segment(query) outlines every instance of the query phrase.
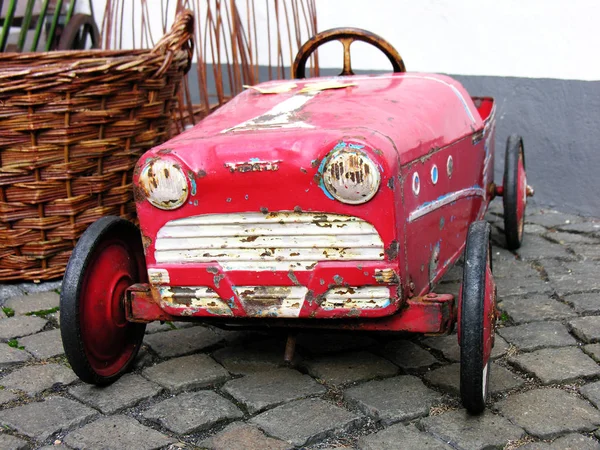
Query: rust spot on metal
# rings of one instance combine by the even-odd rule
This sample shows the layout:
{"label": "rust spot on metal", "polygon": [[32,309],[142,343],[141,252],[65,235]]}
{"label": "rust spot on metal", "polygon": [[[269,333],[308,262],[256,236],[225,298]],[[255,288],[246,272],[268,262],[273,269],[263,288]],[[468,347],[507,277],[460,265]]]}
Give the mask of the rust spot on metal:
{"label": "rust spot on metal", "polygon": [[397,258],[399,250],[399,245],[398,241],[394,240],[393,240],[388,248],[386,248],[385,253],[387,257],[389,260],[393,260]]}
{"label": "rust spot on metal", "polygon": [[241,242],[253,242],[260,236],[256,235],[251,235],[253,236],[248,236],[245,238],[241,239]]}
{"label": "rust spot on metal", "polygon": [[348,318],[349,317],[359,317],[361,313],[361,311],[357,309],[352,309],[346,314]]}
{"label": "rust spot on metal", "polygon": [[299,206],[295,206],[294,208],[294,212],[299,213],[303,212],[302,211],[302,208]]}
{"label": "rust spot on metal", "polygon": [[171,153],[172,151],[172,149],[160,149],[157,153],[157,154],[162,155],[166,155]]}
{"label": "rust spot on metal", "polygon": [[338,275],[336,275],[333,277],[333,281],[337,284],[335,285],[342,285],[344,280],[342,279],[344,278]]}
{"label": "rust spot on metal", "polygon": [[375,148],[372,149],[375,154],[379,156],[383,156],[383,154],[382,150]]}
{"label": "rust spot on metal", "polygon": [[292,270],[289,270],[287,275],[290,280],[291,280],[293,284],[297,286],[301,286],[301,285],[296,276]]}
{"label": "rust spot on metal", "polygon": [[292,257],[298,256],[301,254],[298,252],[291,252],[290,255]]}
{"label": "rust spot on metal", "polygon": [[142,234],[142,242],[144,250],[148,250],[146,249],[149,248],[152,243],[152,239],[149,237]]}
{"label": "rust spot on metal", "polygon": [[378,283],[392,284],[396,284],[399,282],[398,277],[396,273],[393,269],[376,269],[373,276]]}
{"label": "rust spot on metal", "polygon": [[305,297],[305,301],[308,302],[309,305],[312,305],[312,303],[314,300],[314,291],[309,289]]}
{"label": "rust spot on metal", "polygon": [[320,162],[320,160],[319,159],[315,159],[311,161],[311,167],[315,168],[319,166]]}
{"label": "rust spot on metal", "polygon": [[207,272],[213,274],[217,274],[219,273],[219,269],[211,266],[206,269]]}
{"label": "rust spot on metal", "polygon": [[268,214],[269,212],[268,208],[264,207],[260,207],[260,212],[264,214]]}
{"label": "rust spot on metal", "polygon": [[199,178],[203,178],[207,176],[207,172],[204,170],[200,169],[199,171],[198,169],[197,175]]}
{"label": "rust spot on metal", "polygon": [[387,185],[389,189],[394,190],[395,186],[394,185],[394,178],[393,176],[389,178]]}
{"label": "rust spot on metal", "polygon": [[219,288],[220,286],[220,281],[226,276],[223,274],[218,274],[213,277],[213,280],[216,287]]}
{"label": "rust spot on metal", "polygon": [[136,202],[140,202],[145,201],[147,197],[146,196],[145,191],[138,185],[134,185],[133,187],[133,191],[134,201]]}

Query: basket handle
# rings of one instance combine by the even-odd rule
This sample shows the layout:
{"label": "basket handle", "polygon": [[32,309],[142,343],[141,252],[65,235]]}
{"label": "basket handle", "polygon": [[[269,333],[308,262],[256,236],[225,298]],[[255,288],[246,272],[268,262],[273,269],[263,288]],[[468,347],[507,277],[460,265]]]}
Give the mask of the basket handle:
{"label": "basket handle", "polygon": [[175,52],[182,50],[186,51],[188,55],[188,62],[184,72],[185,74],[190,70],[192,62],[194,47],[194,16],[192,11],[186,9],[178,13],[172,26],[170,31],[160,39],[151,52],[153,54],[160,54],[166,57],[162,65],[153,76],[153,78],[159,78],[168,70],[171,65]]}

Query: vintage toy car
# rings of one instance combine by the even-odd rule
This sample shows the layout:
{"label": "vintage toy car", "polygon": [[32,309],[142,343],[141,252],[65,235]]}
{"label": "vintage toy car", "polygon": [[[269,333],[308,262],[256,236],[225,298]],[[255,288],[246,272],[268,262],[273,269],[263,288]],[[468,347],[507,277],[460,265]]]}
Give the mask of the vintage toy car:
{"label": "vintage toy car", "polygon": [[[527,187],[522,138],[513,135],[508,139],[503,187],[493,184],[495,105],[492,98],[471,98],[458,82],[440,74],[406,73],[403,61],[391,45],[369,32],[346,28],[326,31],[315,36],[300,49],[293,68],[296,81],[270,81],[246,90],[190,130],[147,152],[139,161],[134,176],[134,194],[141,229],[118,217],[105,217],[90,226],[75,248],[65,275],[61,299],[61,328],[66,354],[76,374],[87,383],[108,384],[129,368],[142,342],[146,322],[196,319],[213,325],[258,325],[400,331],[436,334],[447,333],[457,321],[461,356],[461,395],[464,406],[473,414],[484,410],[496,316],[496,290],[492,272],[489,224],[482,220],[491,199],[503,194],[507,246],[517,249],[522,238]],[[344,69],[339,77],[304,79],[305,64],[310,54],[320,45],[336,38],[344,45]],[[394,68],[393,75],[353,75],[350,63],[350,45],[355,39],[371,43],[385,53]],[[461,297],[433,293],[434,286],[466,250]]]}

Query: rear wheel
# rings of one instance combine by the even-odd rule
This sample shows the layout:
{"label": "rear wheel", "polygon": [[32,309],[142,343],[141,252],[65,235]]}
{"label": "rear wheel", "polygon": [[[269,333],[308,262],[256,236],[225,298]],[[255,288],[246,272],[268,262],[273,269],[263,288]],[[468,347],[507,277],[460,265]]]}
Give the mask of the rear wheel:
{"label": "rear wheel", "polygon": [[71,366],[80,379],[86,382],[101,385],[112,383],[127,370],[137,355],[144,335],[145,325],[128,322],[125,315],[124,301],[127,288],[133,284],[147,280],[141,237],[138,229],[131,223],[118,217],[110,216],[101,218],[90,226],[80,238],[67,265],[60,300],[61,322],[61,335],[66,355]]}
{"label": "rear wheel", "polygon": [[506,239],[507,248],[511,250],[516,250],[521,246],[523,237],[525,211],[527,198],[527,184],[523,141],[522,137],[516,135],[512,135],[508,138],[505,159],[505,168],[503,182],[504,227]]}
{"label": "rear wheel", "polygon": [[480,221],[471,224],[467,237],[462,285],[459,306],[459,322],[458,333],[460,348],[460,389],[463,406],[472,414],[479,414],[484,410],[487,397],[490,371],[490,356],[494,341],[494,331],[496,319],[496,287],[492,273],[490,238],[491,227],[486,221]]}

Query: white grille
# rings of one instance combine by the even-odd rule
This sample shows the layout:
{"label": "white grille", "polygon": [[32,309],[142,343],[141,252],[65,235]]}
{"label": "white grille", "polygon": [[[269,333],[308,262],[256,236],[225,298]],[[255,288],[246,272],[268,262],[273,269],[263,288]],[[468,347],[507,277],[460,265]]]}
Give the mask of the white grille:
{"label": "white grille", "polygon": [[298,317],[308,291],[307,287],[301,286],[236,286],[234,289],[248,316],[253,317]]}
{"label": "white grille", "polygon": [[374,309],[387,307],[390,303],[390,292],[388,286],[365,286],[361,287],[341,287],[333,288],[326,292],[324,301],[320,304],[322,309],[334,309],[338,308],[351,309]]}
{"label": "white grille", "polygon": [[266,214],[256,213],[214,214],[197,216],[170,221],[158,232],[155,247],[155,258],[157,263],[191,263],[218,262],[224,270],[252,270],[257,271],[280,270],[311,270],[318,261],[384,260],[384,245],[373,225],[357,217],[332,214],[300,212],[276,212]]}

